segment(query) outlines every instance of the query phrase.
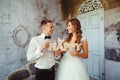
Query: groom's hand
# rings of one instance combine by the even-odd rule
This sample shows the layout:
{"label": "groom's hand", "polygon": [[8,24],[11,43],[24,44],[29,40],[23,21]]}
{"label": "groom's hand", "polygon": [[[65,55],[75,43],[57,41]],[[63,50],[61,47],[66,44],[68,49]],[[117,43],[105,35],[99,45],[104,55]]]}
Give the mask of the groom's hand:
{"label": "groom's hand", "polygon": [[51,42],[46,42],[43,44],[44,45],[40,47],[40,51],[42,52],[43,50],[49,47],[50,43]]}

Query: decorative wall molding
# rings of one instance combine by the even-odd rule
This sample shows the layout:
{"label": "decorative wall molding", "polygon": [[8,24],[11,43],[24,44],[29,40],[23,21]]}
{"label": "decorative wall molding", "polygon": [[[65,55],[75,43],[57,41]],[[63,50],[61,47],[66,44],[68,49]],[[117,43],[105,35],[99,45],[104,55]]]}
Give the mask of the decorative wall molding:
{"label": "decorative wall molding", "polygon": [[28,43],[29,43],[31,36],[27,29],[22,25],[19,25],[13,32],[13,39],[16,45],[17,45],[22,48],[24,48],[27,44]]}
{"label": "decorative wall molding", "polygon": [[85,13],[96,10],[103,8],[101,2],[98,0],[86,0],[80,7],[80,9],[78,11],[78,15],[81,14]]}

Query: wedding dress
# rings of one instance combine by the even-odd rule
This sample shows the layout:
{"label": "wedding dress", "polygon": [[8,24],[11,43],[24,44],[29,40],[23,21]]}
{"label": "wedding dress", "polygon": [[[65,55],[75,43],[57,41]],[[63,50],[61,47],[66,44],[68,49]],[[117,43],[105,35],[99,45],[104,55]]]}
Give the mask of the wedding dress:
{"label": "wedding dress", "polygon": [[59,64],[59,65],[56,76],[56,80],[89,80],[89,78],[84,65],[83,64],[80,57],[74,56],[71,55],[69,51],[68,51],[65,53],[64,54]]}

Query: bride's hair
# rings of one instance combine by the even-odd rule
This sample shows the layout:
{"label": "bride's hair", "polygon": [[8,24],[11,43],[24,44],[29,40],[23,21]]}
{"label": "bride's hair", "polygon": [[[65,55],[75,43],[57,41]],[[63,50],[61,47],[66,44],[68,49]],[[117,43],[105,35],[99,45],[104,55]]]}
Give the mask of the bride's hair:
{"label": "bride's hair", "polygon": [[[80,43],[82,37],[82,33],[80,21],[76,18],[71,18],[73,19],[68,20],[67,25],[70,21],[71,23],[74,27],[77,37],[76,41],[74,42],[76,43]],[[69,34],[68,35],[68,36],[65,41],[66,42],[70,42],[70,41],[72,37],[72,33],[71,33]]]}

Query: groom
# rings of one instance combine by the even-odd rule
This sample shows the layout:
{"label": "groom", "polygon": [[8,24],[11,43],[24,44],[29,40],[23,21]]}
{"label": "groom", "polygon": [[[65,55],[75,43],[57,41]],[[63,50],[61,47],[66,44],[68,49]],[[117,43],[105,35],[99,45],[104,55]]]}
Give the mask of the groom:
{"label": "groom", "polygon": [[55,71],[54,67],[55,63],[54,54],[52,51],[48,51],[48,48],[51,41],[52,43],[52,40],[51,35],[52,35],[54,30],[53,29],[53,25],[52,21],[48,20],[45,20],[41,21],[41,27],[42,31],[41,35],[34,37],[31,39],[27,53],[27,60],[29,61],[33,61],[33,59],[36,63],[35,65],[36,69],[36,73],[35,78],[37,80],[55,80]]}

